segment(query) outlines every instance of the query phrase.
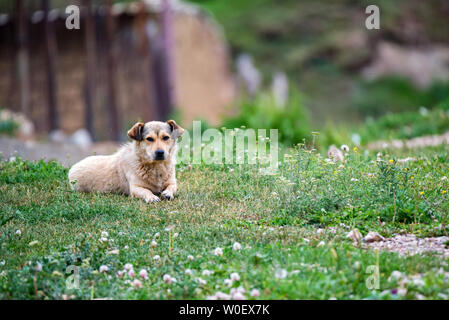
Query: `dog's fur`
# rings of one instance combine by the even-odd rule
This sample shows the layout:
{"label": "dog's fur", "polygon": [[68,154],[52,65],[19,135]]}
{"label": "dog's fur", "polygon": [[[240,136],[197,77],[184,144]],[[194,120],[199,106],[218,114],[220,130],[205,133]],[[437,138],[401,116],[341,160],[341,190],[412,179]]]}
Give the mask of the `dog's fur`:
{"label": "dog's fur", "polygon": [[107,156],[90,156],[73,165],[68,174],[70,184],[74,190],[84,192],[122,193],[140,198],[147,202],[161,201],[155,193],[160,194],[162,198],[172,200],[177,190],[177,185],[175,173],[176,155],[177,149],[176,140],[185,132],[173,119],[165,122],[154,121],[145,123],[137,123],[128,131],[128,135],[133,141],[120,148],[115,154]]}

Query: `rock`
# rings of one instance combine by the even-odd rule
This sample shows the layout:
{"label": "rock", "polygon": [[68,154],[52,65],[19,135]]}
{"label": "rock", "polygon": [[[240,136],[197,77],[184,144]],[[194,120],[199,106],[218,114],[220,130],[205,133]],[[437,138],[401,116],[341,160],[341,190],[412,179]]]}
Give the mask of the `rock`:
{"label": "rock", "polygon": [[58,129],[56,130],[54,130],[49,133],[49,140],[52,142],[63,143],[67,141],[67,137],[63,131]]}
{"label": "rock", "polygon": [[346,238],[348,238],[354,242],[355,242],[359,243],[362,238],[362,234],[357,230],[359,229],[353,229],[353,230],[349,232],[346,236]]}
{"label": "rock", "polygon": [[72,134],[71,139],[70,137],[72,143],[82,148],[87,148],[91,146],[93,142],[91,137],[89,133],[85,128],[81,128],[74,133]]}
{"label": "rock", "polygon": [[364,239],[367,243],[380,241],[384,241],[386,239],[379,234],[380,233],[370,231]]}

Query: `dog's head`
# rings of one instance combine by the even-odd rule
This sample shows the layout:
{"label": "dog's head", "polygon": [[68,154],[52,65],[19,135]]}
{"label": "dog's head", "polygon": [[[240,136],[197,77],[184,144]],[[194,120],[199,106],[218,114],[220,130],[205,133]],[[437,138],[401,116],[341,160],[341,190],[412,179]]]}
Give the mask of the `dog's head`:
{"label": "dog's head", "polygon": [[136,142],[136,151],[140,157],[149,162],[158,161],[163,161],[171,158],[176,153],[176,140],[183,134],[184,129],[177,124],[173,119],[166,122],[154,121],[145,123],[137,122],[128,132],[128,136]]}

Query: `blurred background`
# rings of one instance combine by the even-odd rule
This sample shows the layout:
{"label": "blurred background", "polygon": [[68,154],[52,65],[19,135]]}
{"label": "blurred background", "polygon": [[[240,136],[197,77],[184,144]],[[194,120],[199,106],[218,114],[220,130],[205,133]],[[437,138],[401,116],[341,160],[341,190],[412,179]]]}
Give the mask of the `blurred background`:
{"label": "blurred background", "polygon": [[[368,145],[377,146],[393,139],[401,140],[438,135],[445,137],[449,127],[449,2],[445,0],[320,0],[190,0],[121,0],[0,0],[0,151],[7,156],[16,151],[30,158],[42,156],[59,158],[77,146],[79,153],[107,151],[116,147],[115,142],[126,141],[126,130],[137,121],[176,119],[185,128],[190,128],[193,120],[203,120],[204,127],[227,127],[278,128],[281,143],[287,146],[311,140],[312,134],[319,135],[318,146],[325,149],[332,144]],[[373,4],[380,8],[380,30],[369,30],[365,27],[366,7]],[[76,4],[80,9],[80,29],[68,29],[66,8]]]}

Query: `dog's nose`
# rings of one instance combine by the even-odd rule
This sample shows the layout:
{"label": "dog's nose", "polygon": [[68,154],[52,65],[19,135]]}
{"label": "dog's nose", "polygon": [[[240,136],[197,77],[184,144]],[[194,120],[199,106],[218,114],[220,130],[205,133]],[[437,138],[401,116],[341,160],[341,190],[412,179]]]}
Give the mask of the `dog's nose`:
{"label": "dog's nose", "polygon": [[156,150],[155,153],[155,158],[158,160],[163,160],[164,158],[164,151],[162,150]]}

